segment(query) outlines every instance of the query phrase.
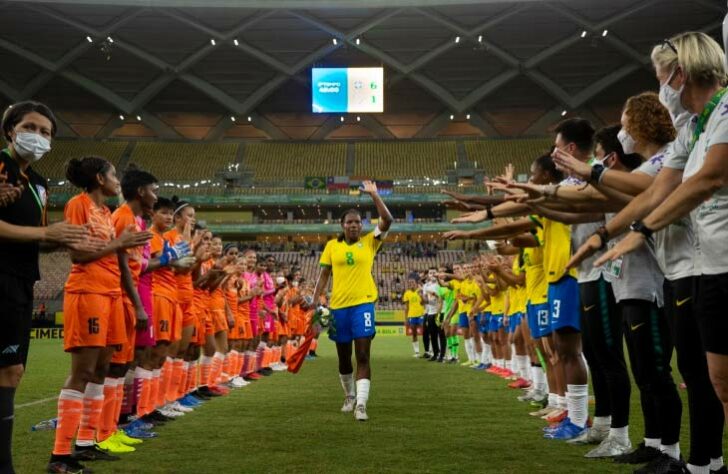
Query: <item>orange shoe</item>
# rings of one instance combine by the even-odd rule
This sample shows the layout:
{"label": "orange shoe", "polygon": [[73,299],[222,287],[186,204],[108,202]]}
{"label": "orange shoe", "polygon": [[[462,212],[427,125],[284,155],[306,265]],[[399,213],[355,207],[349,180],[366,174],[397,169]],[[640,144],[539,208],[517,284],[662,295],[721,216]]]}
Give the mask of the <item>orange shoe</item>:
{"label": "orange shoe", "polygon": [[514,375],[515,375],[511,370],[507,369],[504,368],[500,374],[498,375],[500,376],[505,379],[506,379]]}
{"label": "orange shoe", "polygon": [[208,387],[211,392],[216,393],[220,395],[228,395],[230,391],[230,390],[221,386],[217,385],[212,385]]}
{"label": "orange shoe", "polygon": [[559,423],[568,417],[568,411],[566,410],[562,410],[562,411],[551,416],[545,419],[549,423]]}
{"label": "orange shoe", "polygon": [[516,389],[527,389],[531,387],[531,382],[523,378],[518,378],[517,380],[509,384],[508,385],[509,388]]}

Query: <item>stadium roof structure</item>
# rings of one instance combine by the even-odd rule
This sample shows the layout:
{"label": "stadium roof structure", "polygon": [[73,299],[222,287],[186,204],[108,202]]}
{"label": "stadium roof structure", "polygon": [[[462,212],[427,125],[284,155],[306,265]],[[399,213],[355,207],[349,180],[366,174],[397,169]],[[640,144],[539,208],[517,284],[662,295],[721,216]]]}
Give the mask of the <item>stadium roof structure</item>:
{"label": "stadium roof structure", "polygon": [[[724,0],[439,0],[113,0],[0,1],[0,101],[11,102],[34,97],[47,102],[56,110],[75,110],[75,115],[60,113],[61,136],[99,138],[114,137],[125,126],[162,139],[191,138],[213,140],[250,134],[229,135],[232,127],[254,127],[260,139],[331,139],[341,127],[359,127],[367,138],[430,138],[459,123],[451,132],[489,136],[525,136],[542,134],[565,114],[579,114],[602,124],[615,119],[626,95],[657,88],[648,55],[653,45],[678,32],[699,29],[717,38],[726,6]],[[346,117],[311,115],[310,72],[311,66],[381,66],[386,69],[385,113]],[[202,114],[206,125],[192,137],[175,118],[182,114]],[[103,111],[108,119],[85,127],[79,111]],[[425,117],[413,126],[405,117]]]}

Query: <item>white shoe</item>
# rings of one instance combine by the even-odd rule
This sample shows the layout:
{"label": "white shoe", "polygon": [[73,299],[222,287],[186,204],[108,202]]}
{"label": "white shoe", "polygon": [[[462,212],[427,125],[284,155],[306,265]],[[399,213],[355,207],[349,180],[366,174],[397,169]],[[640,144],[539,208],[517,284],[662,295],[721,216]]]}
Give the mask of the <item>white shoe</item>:
{"label": "white shoe", "polygon": [[582,432],[582,434],[573,439],[567,440],[568,444],[576,445],[599,444],[603,442],[609,435],[610,431],[609,427],[599,428],[595,428],[593,426]]}
{"label": "white shoe", "polygon": [[250,383],[246,381],[242,378],[243,377],[237,376],[231,380],[230,385],[234,388],[241,388],[246,386]]}
{"label": "white shoe", "polygon": [[355,397],[349,397],[347,396],[341,409],[342,414],[343,413],[349,413],[353,411],[356,403],[356,401]]}
{"label": "white shoe", "polygon": [[632,447],[629,441],[625,445],[616,439],[608,436],[607,438],[603,440],[599,446],[586,454],[585,455],[586,458],[603,458],[614,457],[625,454],[631,451]]}
{"label": "white shoe", "polygon": [[171,403],[171,408],[176,411],[184,413],[188,413],[194,411],[192,407],[186,407],[177,401],[172,404]]}
{"label": "white shoe", "polygon": [[184,415],[184,413],[176,410],[172,409],[170,405],[166,405],[168,406],[163,407],[159,410],[163,415],[168,417],[175,418],[180,417]]}
{"label": "white shoe", "polygon": [[366,406],[364,405],[357,405],[355,409],[355,419],[358,421],[367,421],[369,418],[366,411]]}
{"label": "white shoe", "polygon": [[415,353],[413,356],[413,358],[420,358],[420,357],[419,353]]}
{"label": "white shoe", "polygon": [[287,366],[287,365],[280,363],[278,363],[271,367],[273,371],[281,372],[282,371],[286,371],[288,367]]}

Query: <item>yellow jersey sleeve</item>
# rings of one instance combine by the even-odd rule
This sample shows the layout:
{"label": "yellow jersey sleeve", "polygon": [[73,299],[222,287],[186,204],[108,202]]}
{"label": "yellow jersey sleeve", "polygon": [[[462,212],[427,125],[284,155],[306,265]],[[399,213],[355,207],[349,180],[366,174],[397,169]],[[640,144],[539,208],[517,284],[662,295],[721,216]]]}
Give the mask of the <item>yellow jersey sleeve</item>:
{"label": "yellow jersey sleeve", "polygon": [[337,241],[334,240],[327,242],[327,243],[321,255],[319,264],[322,266],[331,267],[332,265],[331,252],[332,244]]}

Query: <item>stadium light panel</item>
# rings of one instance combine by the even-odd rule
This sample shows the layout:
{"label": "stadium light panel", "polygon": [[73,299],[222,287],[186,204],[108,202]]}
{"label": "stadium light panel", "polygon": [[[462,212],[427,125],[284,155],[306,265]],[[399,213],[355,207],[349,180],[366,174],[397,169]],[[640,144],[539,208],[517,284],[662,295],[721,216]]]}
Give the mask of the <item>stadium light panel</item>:
{"label": "stadium light panel", "polygon": [[602,37],[606,37],[608,35],[608,31],[606,28],[604,31],[603,29],[602,36]]}
{"label": "stadium light panel", "polygon": [[238,47],[239,43],[238,39],[234,39],[233,42],[236,47],[237,45]]}
{"label": "stadium light panel", "polygon": [[562,117],[567,115],[567,110],[563,110],[561,113],[561,115]]}
{"label": "stadium light panel", "polygon": [[141,118],[138,114],[136,117],[137,121],[141,121]]}
{"label": "stadium light panel", "polygon": [[211,45],[215,46],[216,44],[216,42],[214,38],[210,40]]}
{"label": "stadium light panel", "polygon": [[360,45],[360,38],[356,38],[356,42],[355,40],[356,45]]}
{"label": "stadium light panel", "polygon": [[460,41],[460,36],[456,36],[455,38],[455,42],[457,45]]}
{"label": "stadium light panel", "polygon": [[345,119],[344,118],[343,116],[340,116],[340,121],[343,123]]}
{"label": "stadium light panel", "polygon": [[125,121],[125,119],[124,115],[120,114],[119,117],[119,119],[123,121],[124,119]]}
{"label": "stadium light panel", "polygon": [[230,119],[233,123],[234,122],[236,121],[236,118],[233,116],[231,116]]}
{"label": "stadium light panel", "polygon": [[478,42],[481,43],[482,43],[482,39],[483,39],[482,35],[479,35],[478,38]]}
{"label": "stadium light panel", "polygon": [[337,39],[335,38],[333,38],[332,41],[334,45],[337,45],[338,43]]}
{"label": "stadium light panel", "polygon": [[450,120],[454,120],[454,116],[452,113],[450,116]]}
{"label": "stadium light panel", "polygon": [[467,120],[470,120],[471,117],[470,114],[467,114],[466,117]]}
{"label": "stadium light panel", "polygon": [[250,116],[248,116],[247,119],[248,122],[252,122],[252,117]]}
{"label": "stadium light panel", "polygon": [[360,122],[361,121],[361,117],[359,116],[356,117],[357,122]]}
{"label": "stadium light panel", "polygon": [[86,36],[86,40],[90,43],[94,42],[93,41],[91,37],[90,36]]}
{"label": "stadium light panel", "polygon": [[113,37],[107,36],[107,40],[108,42],[113,44],[114,40],[111,38]]}
{"label": "stadium light panel", "polygon": [[583,32],[582,30],[581,37],[581,38],[585,38],[587,36],[587,32],[585,29]]}

